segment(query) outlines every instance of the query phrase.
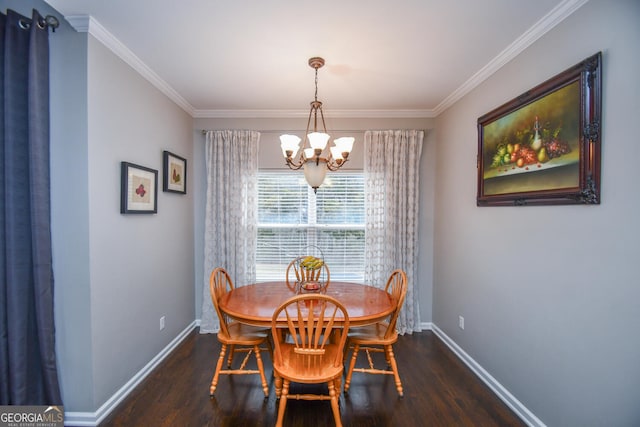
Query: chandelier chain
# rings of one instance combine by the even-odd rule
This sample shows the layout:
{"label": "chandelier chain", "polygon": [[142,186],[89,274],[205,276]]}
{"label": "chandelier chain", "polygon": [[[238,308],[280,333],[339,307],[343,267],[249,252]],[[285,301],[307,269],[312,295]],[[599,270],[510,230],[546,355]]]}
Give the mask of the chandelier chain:
{"label": "chandelier chain", "polygon": [[314,98],[317,103],[318,95],[318,69],[316,66],[315,71],[315,94]]}

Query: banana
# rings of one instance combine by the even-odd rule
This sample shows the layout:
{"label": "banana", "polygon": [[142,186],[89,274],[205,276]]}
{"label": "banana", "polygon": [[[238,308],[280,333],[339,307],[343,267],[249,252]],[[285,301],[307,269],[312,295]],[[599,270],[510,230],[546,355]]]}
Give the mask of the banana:
{"label": "banana", "polygon": [[315,270],[319,268],[324,264],[323,260],[320,259],[312,256],[308,256],[301,260],[300,264],[299,265],[303,268],[309,270]]}
{"label": "banana", "polygon": [[312,256],[306,256],[300,263],[300,265],[305,268],[308,268],[315,262],[316,258]]}
{"label": "banana", "polygon": [[317,260],[317,258],[313,256],[307,256],[301,261],[300,265],[305,268],[308,269],[312,268],[312,267]]}
{"label": "banana", "polygon": [[316,270],[320,268],[324,263],[323,260],[316,258],[315,258],[308,263],[304,265],[305,268],[309,270]]}

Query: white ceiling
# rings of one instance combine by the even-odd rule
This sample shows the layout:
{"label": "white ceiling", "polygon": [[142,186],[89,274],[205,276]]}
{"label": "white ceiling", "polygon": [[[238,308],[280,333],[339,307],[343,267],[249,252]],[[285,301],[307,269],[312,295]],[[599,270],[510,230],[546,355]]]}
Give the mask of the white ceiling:
{"label": "white ceiling", "polygon": [[320,0],[235,0],[231,1],[195,0],[46,0],[78,29],[84,21],[85,28],[165,92],[194,117],[257,117],[306,115],[314,93],[314,70],[307,65],[308,58],[321,55],[327,64],[319,70],[318,97],[324,103],[325,115],[336,117],[373,117],[378,116],[433,117],[441,112],[588,0]]}

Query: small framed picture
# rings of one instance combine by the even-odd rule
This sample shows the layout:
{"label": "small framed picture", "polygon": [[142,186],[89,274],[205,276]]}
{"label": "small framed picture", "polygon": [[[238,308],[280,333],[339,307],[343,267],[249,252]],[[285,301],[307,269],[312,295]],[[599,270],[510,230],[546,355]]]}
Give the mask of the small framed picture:
{"label": "small framed picture", "polygon": [[121,162],[121,202],[120,213],[125,214],[152,214],[157,213],[157,195],[158,173],[156,170],[127,162]]}
{"label": "small framed picture", "polygon": [[163,191],[186,194],[187,161],[185,158],[176,155],[168,151],[163,151]]}

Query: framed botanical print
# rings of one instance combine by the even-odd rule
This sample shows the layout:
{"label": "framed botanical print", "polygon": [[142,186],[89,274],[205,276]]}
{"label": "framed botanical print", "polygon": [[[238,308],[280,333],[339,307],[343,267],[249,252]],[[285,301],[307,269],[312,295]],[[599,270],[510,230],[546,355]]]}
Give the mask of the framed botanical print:
{"label": "framed botanical print", "polygon": [[163,151],[163,191],[168,192],[172,192],[186,194],[187,163],[186,159],[167,151]]}
{"label": "framed botanical print", "polygon": [[121,162],[121,195],[120,212],[123,214],[132,214],[157,213],[157,197],[158,171],[153,169],[127,162]]}

